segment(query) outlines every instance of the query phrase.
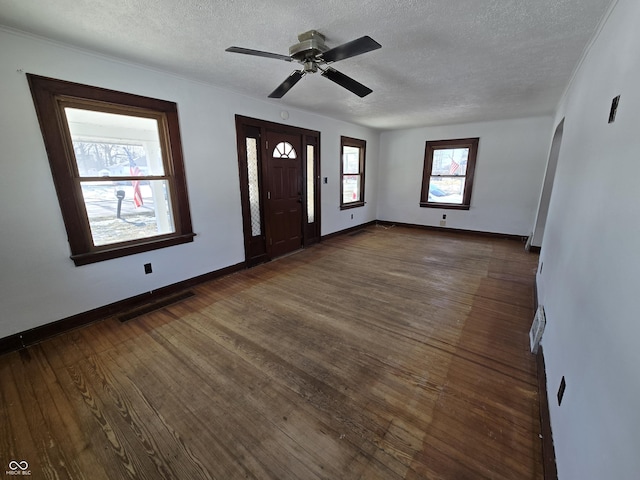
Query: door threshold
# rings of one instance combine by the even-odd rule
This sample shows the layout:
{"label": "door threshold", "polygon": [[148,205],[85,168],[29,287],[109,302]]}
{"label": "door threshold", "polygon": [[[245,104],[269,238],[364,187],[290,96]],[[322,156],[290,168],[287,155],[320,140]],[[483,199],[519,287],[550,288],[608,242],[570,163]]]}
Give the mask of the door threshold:
{"label": "door threshold", "polygon": [[290,256],[294,255],[303,251],[304,251],[304,248],[300,248],[291,252],[286,253],[277,257],[274,258],[270,261],[275,261],[281,259],[286,258]]}

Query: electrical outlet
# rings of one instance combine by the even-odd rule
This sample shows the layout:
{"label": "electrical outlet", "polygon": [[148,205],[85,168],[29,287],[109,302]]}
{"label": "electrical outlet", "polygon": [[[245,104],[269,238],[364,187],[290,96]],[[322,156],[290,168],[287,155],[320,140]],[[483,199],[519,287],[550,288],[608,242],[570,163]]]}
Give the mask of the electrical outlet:
{"label": "electrical outlet", "polygon": [[149,274],[152,273],[152,267],[151,263],[146,263],[148,264],[144,264],[144,268],[145,274]]}
{"label": "electrical outlet", "polygon": [[353,212],[351,215],[351,219],[355,218],[354,217]]}
{"label": "electrical outlet", "polygon": [[440,226],[444,227],[445,225],[446,227],[446,220],[440,220]]}

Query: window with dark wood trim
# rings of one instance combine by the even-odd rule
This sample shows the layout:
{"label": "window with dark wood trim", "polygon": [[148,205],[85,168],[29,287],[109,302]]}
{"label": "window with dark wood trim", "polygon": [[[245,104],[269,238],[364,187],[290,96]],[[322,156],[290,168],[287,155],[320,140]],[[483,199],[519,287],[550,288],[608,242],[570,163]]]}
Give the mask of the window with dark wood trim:
{"label": "window with dark wood trim", "polygon": [[479,138],[469,138],[426,142],[425,154],[420,203],[420,207],[427,207],[469,210],[476,161]]}
{"label": "window with dark wood trim", "polygon": [[194,236],[189,209],[176,103],[28,74],[28,79],[45,144],[71,251],[71,258],[77,266],[143,252],[192,241]]}
{"label": "window with dark wood trim", "polygon": [[347,137],[341,135],[341,177],[340,200],[340,208],[344,209],[364,206],[364,202],[366,141]]}

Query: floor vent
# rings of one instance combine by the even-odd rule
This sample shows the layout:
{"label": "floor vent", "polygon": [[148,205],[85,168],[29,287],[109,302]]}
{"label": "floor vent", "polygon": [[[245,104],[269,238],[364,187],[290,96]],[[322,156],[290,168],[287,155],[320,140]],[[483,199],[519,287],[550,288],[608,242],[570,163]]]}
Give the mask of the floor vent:
{"label": "floor vent", "polygon": [[543,305],[539,305],[537,310],[529,333],[530,343],[530,348],[532,353],[536,354],[545,328],[546,322],[546,318]]}
{"label": "floor vent", "polygon": [[122,323],[138,317],[161,309],[165,307],[179,302],[196,295],[191,291],[185,291],[169,296],[165,297],[153,302],[146,304],[124,313],[118,316],[118,318]]}

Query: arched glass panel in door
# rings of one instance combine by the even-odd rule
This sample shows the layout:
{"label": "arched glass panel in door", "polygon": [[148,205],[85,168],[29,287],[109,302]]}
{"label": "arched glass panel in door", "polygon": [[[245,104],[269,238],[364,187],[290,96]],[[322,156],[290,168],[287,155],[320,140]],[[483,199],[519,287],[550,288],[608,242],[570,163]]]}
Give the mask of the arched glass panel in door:
{"label": "arched glass panel in door", "polygon": [[294,159],[298,157],[294,148],[290,143],[286,142],[280,142],[275,147],[272,154],[273,158],[283,158]]}

